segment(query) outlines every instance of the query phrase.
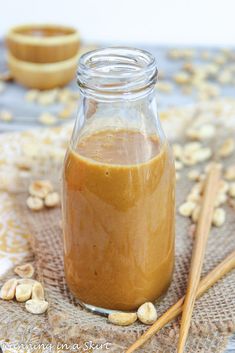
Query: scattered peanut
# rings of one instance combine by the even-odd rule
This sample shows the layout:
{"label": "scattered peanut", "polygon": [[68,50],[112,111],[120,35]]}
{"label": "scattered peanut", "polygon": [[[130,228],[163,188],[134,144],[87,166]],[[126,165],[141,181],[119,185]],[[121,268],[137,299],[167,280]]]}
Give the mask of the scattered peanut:
{"label": "scattered peanut", "polygon": [[44,300],[45,298],[44,293],[44,289],[42,285],[40,284],[42,283],[37,282],[33,285],[32,290],[32,299],[40,300]]}
{"label": "scattered peanut", "polygon": [[225,171],[224,175],[225,179],[230,180],[228,181],[233,180],[235,180],[235,165],[231,165],[233,166],[229,166]]}
{"label": "scattered peanut", "polygon": [[137,315],[136,313],[132,313],[116,312],[117,313],[113,313],[109,314],[108,319],[108,321],[116,325],[123,326],[127,326],[133,324],[137,319]]}
{"label": "scattered peanut", "polygon": [[194,181],[198,181],[200,176],[200,171],[196,170],[197,169],[193,169],[189,171],[188,176],[189,179]]}
{"label": "scattered peanut", "polygon": [[226,194],[222,192],[218,192],[217,196],[216,197],[215,203],[215,207],[217,207],[223,204],[227,201],[227,196]]}
{"label": "scattered peanut", "polygon": [[33,90],[28,90],[25,96],[25,99],[30,102],[32,102],[36,101],[37,97],[38,99],[39,92],[38,90],[32,89]]}
{"label": "scattered peanut", "polygon": [[54,193],[49,193],[45,198],[44,202],[47,207],[53,207],[58,206],[60,202],[60,198],[58,193],[56,192],[52,192]]}
{"label": "scattered peanut", "polygon": [[16,300],[19,302],[24,302],[30,299],[32,291],[32,286],[29,284],[18,284],[16,288],[16,294],[15,292]]}
{"label": "scattered peanut", "polygon": [[224,224],[225,220],[226,216],[225,218],[225,213],[224,209],[220,208],[217,208],[214,210],[212,222],[214,226],[219,227],[220,227]]}
{"label": "scattered peanut", "polygon": [[25,307],[27,311],[33,314],[42,314],[46,312],[48,308],[48,302],[44,300],[31,299],[27,301],[26,302]]}
{"label": "scattered peanut", "polygon": [[41,123],[45,125],[53,125],[57,122],[57,118],[53,115],[49,113],[42,113],[44,114],[40,115],[38,119],[40,123]]}
{"label": "scattered peanut", "polygon": [[194,160],[195,158],[196,162],[202,162],[207,160],[211,157],[212,153],[211,149],[207,147],[194,151],[196,152],[193,153],[194,157]]}
{"label": "scattered peanut", "polygon": [[195,203],[191,201],[188,201],[184,203],[179,207],[179,211],[180,215],[184,216],[185,217],[189,217],[191,216],[196,205]]}
{"label": "scattered peanut", "polygon": [[181,71],[177,73],[173,76],[174,81],[178,84],[186,84],[190,82],[190,76],[187,72],[183,71]]}
{"label": "scattered peanut", "polygon": [[235,148],[235,143],[234,139],[230,138],[228,138],[228,139],[224,141],[224,142],[220,147],[218,153],[221,158],[225,158],[231,155],[233,152]]}
{"label": "scattered peanut", "polygon": [[192,214],[192,219],[194,223],[198,223],[197,222],[199,218],[201,208],[200,205],[196,205],[196,206],[193,211]]}
{"label": "scattered peanut", "polygon": [[172,145],[174,157],[180,159],[183,152],[183,149],[181,145],[177,144],[173,144],[173,147]]}
{"label": "scattered peanut", "polygon": [[31,265],[33,264],[28,263],[23,265],[17,266],[14,270],[14,272],[20,276],[22,278],[29,278],[33,277],[34,273],[34,271],[35,271],[33,266]]}
{"label": "scattered peanut", "polygon": [[11,279],[10,279],[3,285],[1,289],[0,296],[3,300],[12,300],[15,296],[16,289],[17,283],[17,279],[13,278]]}
{"label": "scattered peanut", "polygon": [[4,121],[5,122],[9,122],[13,120],[13,116],[11,112],[7,110],[1,110],[0,113],[0,120]]}
{"label": "scattered peanut", "polygon": [[38,211],[43,209],[44,203],[43,205],[43,200],[41,198],[35,197],[29,196],[31,197],[28,197],[26,201],[28,208],[34,211]]}
{"label": "scattered peanut", "polygon": [[155,307],[151,302],[147,302],[143,304],[138,308],[137,315],[138,319],[143,323],[149,325],[149,324],[153,324],[156,321],[157,317],[157,312]]}
{"label": "scattered peanut", "polygon": [[228,195],[234,198],[235,196],[235,182],[234,182],[230,184],[228,192],[230,194]]}
{"label": "scattered peanut", "polygon": [[45,198],[47,195],[48,194],[53,191],[53,186],[49,180],[37,180],[33,182],[32,182],[29,187],[29,192],[31,196],[33,196],[41,198]]}
{"label": "scattered peanut", "polygon": [[229,185],[226,181],[222,180],[220,181],[219,190],[217,190],[221,193],[227,193],[229,189]]}
{"label": "scattered peanut", "polygon": [[199,193],[195,192],[190,192],[188,196],[187,197],[187,201],[191,201],[195,203],[197,203],[201,201],[201,197]]}
{"label": "scattered peanut", "polygon": [[210,139],[211,138],[215,136],[216,130],[215,126],[211,124],[205,124],[201,126],[198,131],[198,135],[200,140]]}
{"label": "scattered peanut", "polygon": [[182,169],[183,168],[183,164],[179,161],[176,160],[175,163],[175,170],[177,171]]}

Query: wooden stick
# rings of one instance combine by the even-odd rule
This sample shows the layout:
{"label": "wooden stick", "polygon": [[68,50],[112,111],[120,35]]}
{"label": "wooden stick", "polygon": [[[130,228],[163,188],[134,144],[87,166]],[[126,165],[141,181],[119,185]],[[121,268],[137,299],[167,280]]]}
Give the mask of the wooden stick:
{"label": "wooden stick", "polygon": [[[141,346],[162,328],[168,323],[176,317],[182,312],[184,297],[183,297],[169,309],[141,336],[138,339],[125,353],[132,353]],[[228,256],[218,265],[201,280],[198,287],[196,297],[198,298],[204,294],[209,288],[225,275],[232,270],[235,269],[235,251],[234,251]]]}
{"label": "wooden stick", "polygon": [[184,302],[183,309],[178,345],[177,349],[178,353],[183,353],[187,337],[194,305],[195,303],[198,286],[200,279],[201,273],[208,237],[210,230],[213,216],[214,206],[219,184],[221,171],[218,165],[214,163],[211,168],[206,179],[202,201],[202,205],[196,230],[196,235],[192,253],[192,257],[188,281],[187,289]]}

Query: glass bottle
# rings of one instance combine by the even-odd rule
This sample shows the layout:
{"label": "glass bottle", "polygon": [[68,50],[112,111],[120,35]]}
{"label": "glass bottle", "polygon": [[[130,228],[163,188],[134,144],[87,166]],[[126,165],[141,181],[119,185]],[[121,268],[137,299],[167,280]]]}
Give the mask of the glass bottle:
{"label": "glass bottle", "polygon": [[155,84],[157,79],[156,59],[146,51],[129,48],[115,47],[95,50],[85,54],[80,59],[77,78],[81,96],[81,103],[70,144],[65,158],[63,174],[63,219],[65,272],[68,285],[72,292],[86,308],[101,313],[107,313],[111,310],[131,311],[137,309],[142,303],[160,298],[166,291],[171,281],[174,262],[174,230],[175,176],[174,163],[170,149],[160,124],[157,113]]}

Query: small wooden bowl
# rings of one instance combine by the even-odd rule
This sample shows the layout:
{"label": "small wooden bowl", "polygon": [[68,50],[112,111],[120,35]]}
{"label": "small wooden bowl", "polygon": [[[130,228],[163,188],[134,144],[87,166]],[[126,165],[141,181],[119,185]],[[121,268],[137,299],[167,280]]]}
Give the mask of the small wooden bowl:
{"label": "small wooden bowl", "polygon": [[80,44],[80,40],[79,33],[74,29],[70,27],[57,25],[28,25],[16,26],[9,31],[6,37],[6,41],[8,49],[15,58],[25,61],[39,63],[47,63],[63,61],[70,58],[74,57],[78,51]]}
{"label": "small wooden bowl", "polygon": [[24,61],[19,60],[9,53],[7,59],[9,68],[12,75],[14,79],[23,85],[30,88],[41,89],[51,89],[57,87],[63,86],[73,79],[75,76],[76,71],[78,62],[78,55],[75,55],[74,57],[67,60],[55,63],[44,64],[38,63],[32,63]]}

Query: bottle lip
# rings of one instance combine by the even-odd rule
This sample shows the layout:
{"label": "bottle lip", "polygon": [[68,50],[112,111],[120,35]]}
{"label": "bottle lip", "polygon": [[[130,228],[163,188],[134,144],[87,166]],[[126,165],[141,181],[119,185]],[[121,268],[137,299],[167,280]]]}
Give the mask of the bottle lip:
{"label": "bottle lip", "polygon": [[156,83],[158,70],[157,72],[156,60],[154,56],[147,51],[135,48],[127,47],[108,47],[94,50],[82,55],[79,61],[77,76],[77,80],[81,90],[84,91],[97,91],[97,94],[123,94],[141,91],[151,87]]}

